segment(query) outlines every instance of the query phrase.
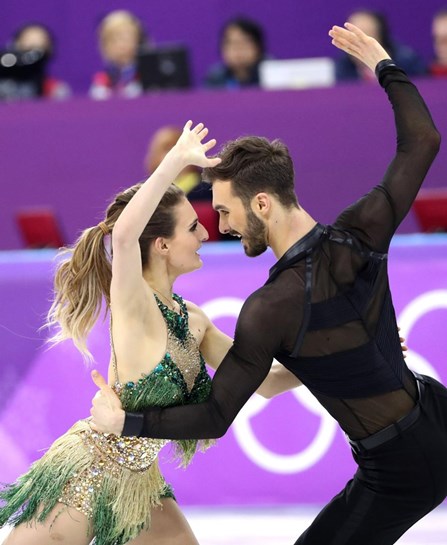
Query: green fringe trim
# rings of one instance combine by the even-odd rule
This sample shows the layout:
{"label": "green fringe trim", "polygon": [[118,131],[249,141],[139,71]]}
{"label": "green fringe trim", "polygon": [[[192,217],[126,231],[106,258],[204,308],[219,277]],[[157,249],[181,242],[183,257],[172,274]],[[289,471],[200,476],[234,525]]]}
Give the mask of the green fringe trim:
{"label": "green fringe trim", "polygon": [[[126,478],[117,480],[107,475],[95,499],[95,506],[92,524],[95,536],[95,545],[122,545],[137,537],[142,530],[150,528],[151,518],[151,507],[161,506],[160,500],[165,484],[158,470],[158,466],[155,462],[148,471],[140,474],[126,470]],[[158,480],[157,486],[154,486],[154,480]]]}
{"label": "green fringe trim", "polygon": [[[170,380],[166,380],[166,375],[164,372],[158,375],[153,373],[146,376],[135,384],[133,388],[125,388],[121,394],[121,401],[126,411],[133,412],[139,412],[151,406],[162,407],[178,406],[184,404],[184,402],[177,387]],[[173,451],[173,460],[178,461],[180,467],[186,468],[192,460],[197,451],[204,452],[216,443],[215,439],[200,440],[190,439],[185,440],[178,440],[172,441]],[[210,385],[207,391],[203,391],[203,398],[194,400],[196,404],[206,400],[209,394]]]}
{"label": "green fringe trim", "polygon": [[79,506],[73,492],[77,485],[81,488],[91,478],[90,467],[105,464],[97,480],[92,483],[95,492],[88,496],[90,507],[90,529],[95,536],[95,545],[123,545],[138,536],[142,529],[150,529],[151,507],[161,506],[161,501],[167,488],[156,461],[147,470],[139,472],[129,470],[123,467],[115,467],[113,471],[107,466],[107,462],[96,449],[91,450],[84,444],[82,433],[89,429],[86,421],[80,421],[54,443],[41,459],[34,463],[29,471],[12,484],[0,491],[0,501],[5,502],[4,506],[0,508],[0,527],[7,523],[15,525],[32,521],[43,522],[59,502],[79,510],[88,516],[88,513]]}
{"label": "green fringe trim", "polygon": [[[58,439],[41,459],[35,462],[27,473],[23,475],[14,483],[5,487],[0,493],[0,501],[4,501],[6,505],[0,509],[0,527],[7,523],[14,525],[30,521],[35,518],[39,522],[44,521],[58,502],[65,484],[78,472],[84,471],[91,463],[91,458],[87,455],[81,437],[77,435],[69,435],[67,434]],[[43,509],[36,518],[37,511],[39,507]],[[81,451],[83,456],[78,456]]]}
{"label": "green fringe trim", "polygon": [[[150,508],[161,505],[160,498],[172,496],[159,470],[157,460],[146,471],[135,472],[121,466],[115,472],[105,463],[101,476],[94,484],[94,492],[88,497],[90,505],[88,512],[79,505],[74,491],[91,479],[90,469],[104,459],[96,449],[90,450],[83,441],[82,434],[89,431],[87,421],[79,421],[66,434],[57,439],[43,457],[32,465],[29,471],[12,484],[0,489],[0,501],[5,503],[0,509],[0,527],[7,523],[16,525],[34,520],[43,522],[58,503],[64,503],[90,516],[90,530],[95,534],[95,545],[122,545],[137,537],[143,529],[150,529]],[[138,412],[150,406],[166,407],[184,404],[183,396],[175,385],[163,374],[153,373],[137,382],[133,388],[125,388],[121,395],[123,405],[127,411]],[[204,451],[214,444],[214,440],[183,440],[172,442],[174,458],[180,461],[180,466],[187,467],[198,450]],[[205,388],[193,401],[199,403],[208,397],[208,392]]]}

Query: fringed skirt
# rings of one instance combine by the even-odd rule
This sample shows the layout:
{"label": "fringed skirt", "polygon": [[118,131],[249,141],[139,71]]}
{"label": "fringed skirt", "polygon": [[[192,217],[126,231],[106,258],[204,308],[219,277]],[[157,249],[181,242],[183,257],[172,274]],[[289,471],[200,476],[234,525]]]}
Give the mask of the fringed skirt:
{"label": "fringed skirt", "polygon": [[160,473],[157,459],[159,451],[169,441],[165,440],[133,437],[119,437],[112,435],[96,433],[89,426],[87,419],[78,422],[65,434],[55,441],[43,457],[34,463],[28,472],[20,477],[15,483],[8,485],[0,491],[0,527],[7,523],[16,525],[33,520],[43,522],[58,503],[74,508],[88,517],[91,531],[95,536],[95,545],[122,545],[134,538],[144,529],[150,528],[151,508],[160,506],[162,498],[174,496]]}

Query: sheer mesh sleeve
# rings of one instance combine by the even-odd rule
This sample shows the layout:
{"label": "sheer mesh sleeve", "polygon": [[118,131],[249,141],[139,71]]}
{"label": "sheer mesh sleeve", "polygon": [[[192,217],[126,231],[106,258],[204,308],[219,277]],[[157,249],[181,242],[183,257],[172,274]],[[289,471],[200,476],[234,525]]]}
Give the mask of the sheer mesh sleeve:
{"label": "sheer mesh sleeve", "polygon": [[[361,423],[359,431],[338,408],[347,405],[344,399],[358,396],[351,374],[363,373],[352,353],[376,347],[370,358],[370,368],[377,374],[377,364],[387,371],[386,378],[392,374],[393,356],[401,356],[395,367],[401,370],[405,368],[400,352],[393,308],[382,304],[387,293],[386,269],[379,264],[367,263],[365,255],[354,256],[352,247],[328,239],[325,231],[326,242],[309,240],[296,242],[307,246],[302,254],[311,256],[286,267],[277,278],[253,294],[244,305],[237,324],[234,344],[216,373],[212,383],[212,391],[207,403],[162,409],[153,408],[138,416],[141,435],[156,438],[187,439],[215,438],[224,434],[242,407],[264,380],[271,366],[272,359],[281,355],[294,354],[297,338],[301,345],[299,358],[288,366],[300,379],[307,362],[311,371],[315,373],[315,360],[320,358],[331,373],[317,377],[324,382],[321,392],[335,390],[328,382],[346,383],[345,393],[339,400],[318,398],[347,430],[352,430],[353,436],[371,429],[363,423],[373,421],[374,426],[387,425],[392,417],[388,397],[372,397],[355,412],[355,407],[349,409]],[[341,214],[333,226],[353,233],[352,238],[379,252],[386,252],[393,233],[407,213],[438,150],[439,136],[421,96],[402,71],[394,67],[385,67],[378,78],[386,91],[394,111],[397,134],[397,151],[380,185]],[[401,382],[391,384],[388,377],[379,393],[385,393],[402,386]],[[309,307],[314,314],[314,323],[309,322]],[[308,387],[317,381],[308,374]],[[387,335],[389,331],[394,332],[392,343]],[[383,321],[381,312],[385,307],[386,315]],[[125,426],[124,434],[129,434],[130,427]],[[308,270],[313,274],[313,280],[307,275]],[[383,345],[388,352],[384,357]],[[362,278],[357,278],[361,268]]]}
{"label": "sheer mesh sleeve", "polygon": [[225,433],[239,411],[264,380],[270,369],[274,355],[281,345],[284,325],[280,310],[280,301],[269,298],[265,288],[261,288],[246,301],[241,311],[236,327],[234,344],[215,373],[212,383],[212,391],[207,401],[203,403],[163,409],[151,408],[144,412],[143,425],[140,435],[154,438],[185,439],[191,438],[198,439],[222,437]]}
{"label": "sheer mesh sleeve", "polygon": [[382,182],[356,203],[343,211],[336,221],[335,226],[353,231],[355,235],[372,249],[377,251],[386,252],[393,234],[410,209],[425,176],[439,149],[440,137],[434,125],[429,112],[421,96],[416,88],[408,79],[404,72],[392,65],[381,70],[379,79],[387,94],[393,108],[397,134],[397,148],[396,153],[386,172]]}

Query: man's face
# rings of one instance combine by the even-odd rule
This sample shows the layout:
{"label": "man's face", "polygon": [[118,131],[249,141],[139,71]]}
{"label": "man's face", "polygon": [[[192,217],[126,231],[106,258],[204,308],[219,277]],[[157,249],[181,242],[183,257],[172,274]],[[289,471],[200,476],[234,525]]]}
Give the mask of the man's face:
{"label": "man's face", "polygon": [[247,256],[254,257],[263,253],[267,248],[267,230],[263,221],[257,217],[251,208],[246,208],[241,199],[233,194],[230,181],[215,181],[212,186],[213,198],[213,207],[219,214],[219,231],[224,234],[229,234],[234,236],[240,238]]}

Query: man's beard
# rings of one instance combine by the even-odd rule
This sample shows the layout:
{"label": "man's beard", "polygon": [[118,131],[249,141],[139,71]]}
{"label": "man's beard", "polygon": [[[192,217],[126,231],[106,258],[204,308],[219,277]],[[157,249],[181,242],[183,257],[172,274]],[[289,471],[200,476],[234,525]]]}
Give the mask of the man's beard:
{"label": "man's beard", "polygon": [[267,249],[266,234],[267,230],[264,224],[253,212],[249,207],[246,210],[247,225],[245,233],[243,237],[243,243],[245,254],[250,257],[255,257],[264,253]]}

